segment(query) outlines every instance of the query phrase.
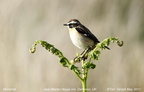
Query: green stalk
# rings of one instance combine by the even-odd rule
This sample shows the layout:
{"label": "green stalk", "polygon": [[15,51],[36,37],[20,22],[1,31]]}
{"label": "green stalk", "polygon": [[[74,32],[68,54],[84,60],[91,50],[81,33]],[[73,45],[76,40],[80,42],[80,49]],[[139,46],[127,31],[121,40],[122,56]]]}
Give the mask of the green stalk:
{"label": "green stalk", "polygon": [[73,70],[72,70],[74,74],[78,77],[81,82],[83,81],[83,80],[78,73],[77,73]]}
{"label": "green stalk", "polygon": [[87,92],[86,87],[87,89],[86,84],[86,79],[83,79],[82,84],[82,86],[83,92]]}
{"label": "green stalk", "polygon": [[[83,92],[87,92],[86,87],[87,89],[86,85],[87,77],[87,72],[85,68],[82,68],[82,79],[84,80],[81,81],[82,85]],[[83,67],[84,64],[84,60],[81,60],[82,64]]]}

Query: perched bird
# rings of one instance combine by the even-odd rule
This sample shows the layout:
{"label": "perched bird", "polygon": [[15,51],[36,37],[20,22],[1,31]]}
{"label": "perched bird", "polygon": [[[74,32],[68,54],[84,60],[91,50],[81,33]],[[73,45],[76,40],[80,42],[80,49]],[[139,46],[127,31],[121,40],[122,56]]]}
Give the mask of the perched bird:
{"label": "perched bird", "polygon": [[[100,42],[90,31],[90,30],[80,23],[79,20],[75,19],[71,19],[68,23],[64,24],[64,26],[67,26],[69,30],[70,37],[72,41],[75,46],[81,49],[89,49],[95,47],[96,44]],[[110,49],[109,47],[105,46],[105,48]]]}

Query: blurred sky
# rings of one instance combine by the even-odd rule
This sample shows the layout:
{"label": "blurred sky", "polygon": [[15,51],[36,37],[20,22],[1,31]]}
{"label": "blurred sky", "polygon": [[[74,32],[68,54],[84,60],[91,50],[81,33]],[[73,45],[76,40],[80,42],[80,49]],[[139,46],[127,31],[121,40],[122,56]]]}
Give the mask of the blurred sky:
{"label": "blurred sky", "polygon": [[69,37],[68,29],[62,25],[74,18],[78,19],[94,33],[100,41],[111,36],[119,38],[124,41],[124,47],[119,47],[115,44],[110,44],[111,51],[106,50],[102,51],[98,61],[93,61],[97,66],[95,70],[90,70],[88,78],[88,88],[97,88],[97,91],[106,92],[108,88],[141,88],[136,92],[143,92],[144,86],[144,24],[144,0],[89,0],[91,1],[83,0],[0,0],[0,65],[0,92],[5,88],[16,88],[18,92],[44,92],[43,88],[80,88],[81,85],[78,79],[71,71],[67,69],[62,67],[57,58],[40,46],[37,47],[37,51],[33,54],[29,53],[29,49],[32,45],[35,40],[44,40],[52,44],[60,50],[61,50],[66,57],[70,60],[75,57],[76,52],[83,52],[73,45]]}

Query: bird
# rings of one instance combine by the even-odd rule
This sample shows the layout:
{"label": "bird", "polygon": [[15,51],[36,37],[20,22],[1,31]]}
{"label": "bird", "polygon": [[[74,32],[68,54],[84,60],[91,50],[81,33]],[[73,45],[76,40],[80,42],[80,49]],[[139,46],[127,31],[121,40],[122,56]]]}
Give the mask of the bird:
{"label": "bird", "polygon": [[[82,24],[81,23],[78,19],[72,19],[65,24],[63,24],[63,25],[68,27],[69,31],[69,33],[71,40],[74,45],[80,49],[86,49],[84,50],[88,49],[86,50],[93,49],[96,45],[96,44],[100,43],[100,42],[92,32],[86,27]],[[110,48],[106,46],[104,47],[110,50]]]}

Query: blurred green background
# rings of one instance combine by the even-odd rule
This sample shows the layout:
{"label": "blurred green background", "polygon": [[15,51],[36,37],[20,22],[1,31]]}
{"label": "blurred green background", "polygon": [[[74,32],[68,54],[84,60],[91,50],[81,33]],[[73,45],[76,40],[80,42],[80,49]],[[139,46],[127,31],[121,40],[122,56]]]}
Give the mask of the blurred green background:
{"label": "blurred green background", "polygon": [[67,69],[62,67],[57,58],[40,46],[37,47],[36,53],[32,54],[28,51],[31,46],[35,40],[45,40],[53,45],[63,52],[64,55],[70,60],[74,58],[76,52],[80,52],[83,50],[80,50],[73,45],[69,37],[68,29],[62,25],[71,19],[75,18],[80,20],[82,24],[88,27],[101,41],[106,38],[111,37],[109,36],[118,37],[125,42],[123,47],[119,47],[115,44],[110,44],[111,51],[106,50],[102,51],[98,61],[93,61],[97,66],[95,70],[90,70],[88,78],[88,88],[97,88],[97,92],[107,92],[107,88],[141,88],[136,92],[144,92],[144,0],[78,0],[0,0],[0,91],[3,91],[3,88],[16,88],[16,92],[44,92],[43,88],[80,88],[81,85],[78,79],[71,71]]}

